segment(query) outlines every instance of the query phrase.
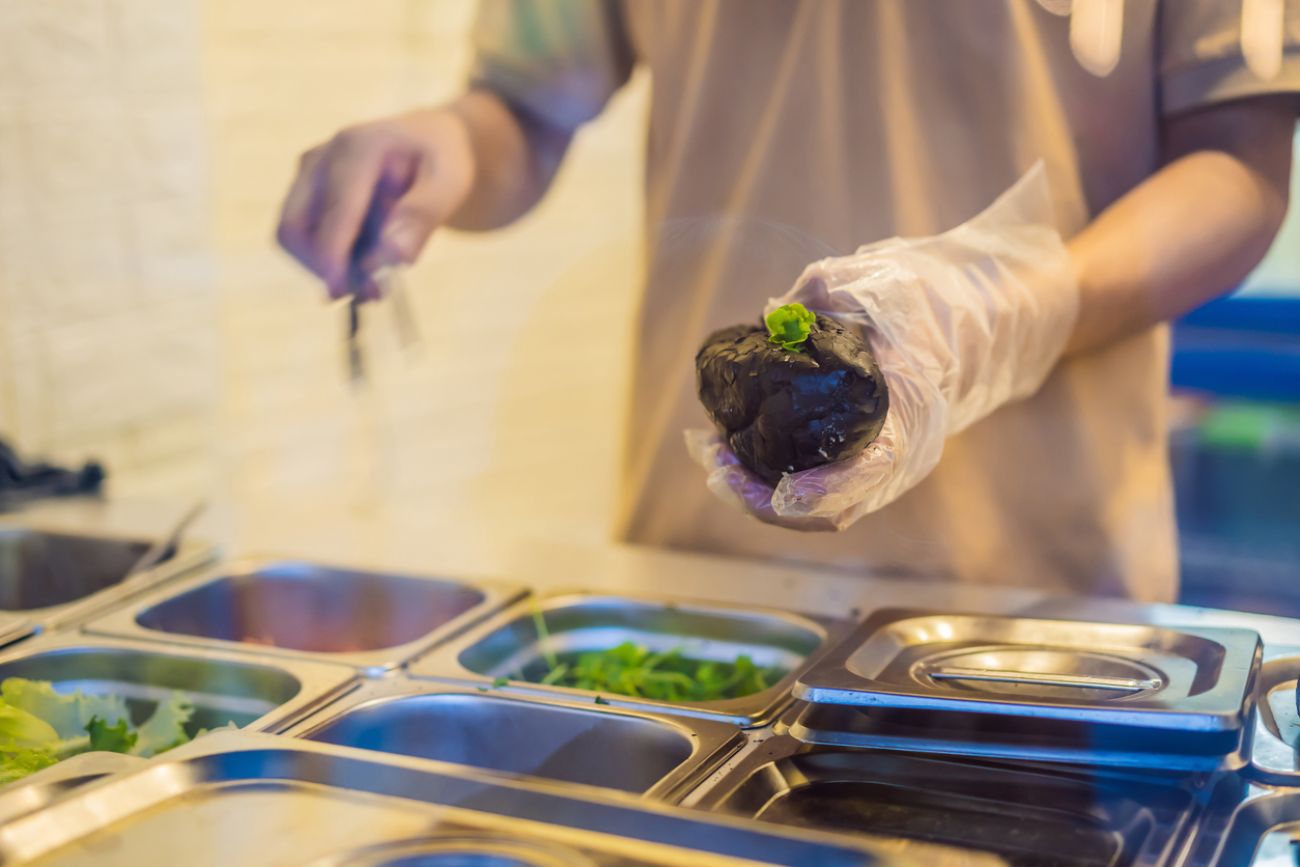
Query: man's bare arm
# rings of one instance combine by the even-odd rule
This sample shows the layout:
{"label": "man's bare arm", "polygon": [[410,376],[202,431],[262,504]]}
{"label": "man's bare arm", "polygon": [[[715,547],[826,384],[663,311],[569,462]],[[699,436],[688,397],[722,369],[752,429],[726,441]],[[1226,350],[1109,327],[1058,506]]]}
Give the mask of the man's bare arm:
{"label": "man's bare arm", "polygon": [[1168,121],[1164,129],[1164,167],[1112,205],[1067,245],[1079,277],[1081,295],[1079,315],[1067,352],[1081,352],[1176,317],[1232,289],[1262,258],[1282,222],[1287,206],[1297,103],[1291,97],[1260,97],[1213,107]]}
{"label": "man's bare arm", "polygon": [[524,112],[509,106],[496,94],[487,90],[473,90],[450,106],[464,124],[477,167],[469,193],[447,223],[453,227],[468,230],[486,230],[500,227],[520,217],[535,205],[547,190],[571,140],[571,133],[536,120]]}

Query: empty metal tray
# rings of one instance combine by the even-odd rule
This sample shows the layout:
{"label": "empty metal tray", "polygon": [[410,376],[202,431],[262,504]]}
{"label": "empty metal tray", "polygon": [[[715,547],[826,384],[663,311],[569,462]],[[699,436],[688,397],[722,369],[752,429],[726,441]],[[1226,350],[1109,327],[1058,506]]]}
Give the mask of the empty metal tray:
{"label": "empty metal tray", "polygon": [[473,766],[501,772],[616,789],[667,800],[693,786],[712,763],[741,746],[743,736],[737,727],[716,721],[675,719],[643,712],[533,698],[527,699],[471,689],[436,686],[399,677],[366,682],[345,697],[285,733],[317,741]]}
{"label": "empty metal tray", "polygon": [[506,690],[539,695],[565,696],[578,701],[594,701],[596,693],[538,683],[545,671],[545,654],[535,615],[540,611],[550,638],[544,647],[557,655],[609,649],[629,640],[659,653],[676,649],[689,658],[730,662],[745,653],[759,666],[779,668],[787,673],[768,688],[750,695],[718,701],[678,703],[606,693],[600,695],[601,702],[624,707],[669,709],[674,713],[716,718],[742,725],[763,725],[789,701],[789,689],[797,675],[841,627],[835,624],[785,612],[656,598],[571,593],[522,601],[410,665],[409,674],[480,685],[507,678]]}
{"label": "empty metal tray", "polygon": [[1178,628],[898,610],[876,613],[851,637],[800,677],[795,695],[814,703],[974,712],[1189,731],[1218,732],[1239,730],[1252,710],[1261,646],[1257,633],[1240,629]]}
{"label": "empty metal tray", "polygon": [[129,570],[150,547],[152,539],[82,534],[0,521],[0,612],[9,613],[41,629],[75,624],[141,592],[211,562],[216,550],[208,543],[184,539],[175,552],[156,567],[124,580]]}
{"label": "empty metal tray", "polygon": [[146,768],[91,783],[46,808],[0,827],[0,861],[6,864],[77,865],[185,865],[382,864],[440,863],[436,858],[402,861],[425,847],[436,857],[438,844],[460,844],[459,856],[496,855],[489,846],[466,851],[467,834],[515,847],[515,860],[471,860],[467,863],[528,864],[519,849],[530,842],[542,851],[574,852],[604,865],[822,865],[826,867],[899,863],[869,846],[811,833],[759,827],[658,805],[615,792],[583,794],[482,775],[457,766],[432,763],[417,769],[403,758],[267,735],[217,733],[152,761]]}
{"label": "empty metal tray", "polygon": [[1300,648],[1267,648],[1259,679],[1259,695],[1250,765],[1252,777],[1268,783],[1294,786],[1300,783],[1300,711],[1297,707],[1297,686],[1300,679]]}
{"label": "empty metal tray", "polygon": [[374,671],[388,670],[467,627],[497,608],[523,596],[524,588],[466,584],[437,578],[372,572],[293,561],[261,560],[210,571],[146,597],[87,626],[93,632],[203,646],[219,645],[245,652],[326,659]]}
{"label": "empty metal tray", "polygon": [[695,806],[768,822],[906,841],[903,850],[922,857],[925,845],[944,847],[921,858],[924,864],[972,864],[982,857],[1010,867],[1147,867],[1167,864],[1185,840],[1202,808],[1188,791],[1128,774],[1106,775],[882,752],[809,747],[790,737],[780,735],[755,745],[725,773],[689,799]]}

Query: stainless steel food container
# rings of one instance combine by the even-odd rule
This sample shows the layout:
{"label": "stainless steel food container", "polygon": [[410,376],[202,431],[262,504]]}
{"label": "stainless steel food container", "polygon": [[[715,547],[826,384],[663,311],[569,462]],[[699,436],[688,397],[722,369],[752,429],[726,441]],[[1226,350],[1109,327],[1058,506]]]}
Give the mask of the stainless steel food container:
{"label": "stainless steel food container", "polygon": [[[198,540],[182,540],[173,555],[154,567],[126,579],[126,574],[150,547],[153,540],[129,536],[85,534],[0,517],[0,614],[23,620],[37,630],[76,625],[143,592],[211,562],[217,554],[214,546]],[[4,620],[0,617],[0,634],[4,628]]]}
{"label": "stainless steel food container", "polygon": [[1172,780],[1117,772],[1088,772],[1044,765],[1022,765],[900,753],[810,746],[779,732],[755,742],[684,800],[692,806],[761,821],[894,841],[896,851],[908,852],[928,864],[1028,863],[1154,867],[1173,864],[1204,808],[1191,793]]}
{"label": "stainless steel food container", "polygon": [[[764,724],[789,702],[789,689],[800,673],[846,628],[844,624],[782,611],[644,596],[621,596],[573,592],[522,601],[407,666],[412,677],[427,677],[477,685],[508,679],[500,689],[512,693],[562,697],[629,708],[648,708],[678,714],[718,719],[747,726]],[[758,665],[784,668],[788,673],[768,688],[752,695],[719,701],[676,703],[611,694],[603,694],[521,680],[519,675],[544,663],[543,641],[536,624],[539,611],[549,635],[546,647],[555,654],[609,649],[629,640],[659,653],[677,649],[688,657],[729,662],[745,653]]]}
{"label": "stainless steel food container", "polygon": [[1300,679],[1300,647],[1270,647],[1266,650],[1259,680],[1258,710],[1254,722],[1254,740],[1250,757],[1250,773],[1253,778],[1274,785],[1300,787],[1300,711],[1297,707],[1297,686]]}
{"label": "stainless steel food container", "polygon": [[[0,826],[0,862],[16,865],[188,865],[365,865],[438,862],[434,856],[450,853],[472,863],[548,865],[548,853],[570,864],[621,864],[633,867],[779,865],[792,867],[921,863],[894,858],[869,844],[806,831],[754,825],[660,805],[622,793],[527,783],[467,768],[321,744],[268,734],[219,733],[174,750],[143,768],[86,785],[43,810]],[[500,856],[503,850],[515,860],[485,860],[483,856]]]}
{"label": "stainless steel food container", "polygon": [[1259,636],[1250,630],[1196,627],[1165,627],[908,610],[888,610],[875,613],[847,640],[798,679],[795,696],[819,704],[994,714],[1213,734],[1240,730],[1251,714],[1262,647]]}
{"label": "stainless steel food container", "polygon": [[298,560],[258,559],[206,570],[185,581],[161,589],[86,625],[89,632],[200,647],[216,647],[273,657],[307,658],[342,663],[375,673],[397,667],[412,656],[450,638],[498,608],[524,596],[524,587],[490,584],[469,584],[433,577],[389,573],[315,564]]}
{"label": "stainless steel food container", "polygon": [[640,711],[579,704],[548,698],[510,696],[496,691],[431,684],[397,676],[364,682],[347,695],[285,732],[310,740],[466,765],[498,772],[615,789],[669,801],[696,784],[712,766],[744,743],[740,729],[713,720],[677,718]]}
{"label": "stainless steel food container", "polygon": [[358,676],[350,667],[298,660],[256,659],[212,649],[166,647],[156,643],[70,633],[41,635],[0,652],[0,681],[13,677],[51,681],[57,691],[82,690],[89,693],[121,695],[139,716],[146,717],[154,705],[179,689],[192,697],[196,711],[191,723],[196,728],[216,728],[232,722],[251,730],[276,732],[340,694]]}
{"label": "stainless steel food container", "polygon": [[1251,729],[1211,733],[1160,730],[1156,735],[1146,728],[1040,718],[908,709],[825,706],[798,703],[789,720],[789,733],[802,742],[817,745],[1007,760],[1192,773],[1235,771],[1247,766]]}

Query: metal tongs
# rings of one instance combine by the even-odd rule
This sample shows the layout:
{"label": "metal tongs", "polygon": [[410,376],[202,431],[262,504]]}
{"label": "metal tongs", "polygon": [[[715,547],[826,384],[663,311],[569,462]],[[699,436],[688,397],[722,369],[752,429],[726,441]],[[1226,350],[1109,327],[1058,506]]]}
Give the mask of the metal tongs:
{"label": "metal tongs", "polygon": [[361,309],[367,300],[362,290],[372,282],[379,290],[379,300],[389,300],[400,345],[407,354],[420,345],[421,340],[406,292],[404,275],[407,266],[403,264],[382,265],[371,270],[363,269],[360,264],[375,250],[379,242],[385,213],[381,196],[376,195],[369,208],[358,236],[352,248],[350,275],[351,294],[348,300],[348,310],[345,337],[345,351],[349,380],[356,386],[367,384],[368,369],[361,334]]}
{"label": "metal tongs", "polygon": [[[399,343],[403,350],[409,353],[421,346],[421,338],[411,309],[404,278],[406,265],[382,266],[368,276],[380,288],[380,298],[389,301],[393,316],[393,321]],[[361,319],[361,308],[365,302],[360,289],[361,283],[348,298],[348,313],[345,340],[347,368],[350,381],[355,385],[364,385],[367,381],[367,368],[364,348],[360,339]]]}

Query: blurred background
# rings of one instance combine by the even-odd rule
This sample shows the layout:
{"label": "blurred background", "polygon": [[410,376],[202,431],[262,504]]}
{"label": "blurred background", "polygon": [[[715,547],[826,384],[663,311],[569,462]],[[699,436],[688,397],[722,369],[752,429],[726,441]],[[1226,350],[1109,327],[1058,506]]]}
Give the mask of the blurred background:
{"label": "blurred background", "polygon": [[[583,132],[544,205],[519,224],[488,239],[442,232],[409,279],[425,347],[419,359],[399,359],[381,314],[365,323],[377,375],[366,393],[349,388],[342,353],[343,310],[327,305],[317,284],[273,247],[272,228],[298,154],[346,124],[454,95],[465,77],[473,0],[65,0],[0,4],[0,296],[0,432],[23,451],[70,463],[93,455],[108,463],[115,497],[178,497],[213,493],[242,505],[238,520],[257,525],[294,520],[328,526],[356,512],[420,523],[442,543],[489,549],[511,538],[553,535],[598,542],[609,534],[620,439],[628,338],[639,268],[641,151],[647,82],[639,77]],[[1294,212],[1270,256],[1242,292],[1180,322],[1172,374],[1176,424],[1170,446],[1177,478],[1187,601],[1300,615],[1300,223]]]}

